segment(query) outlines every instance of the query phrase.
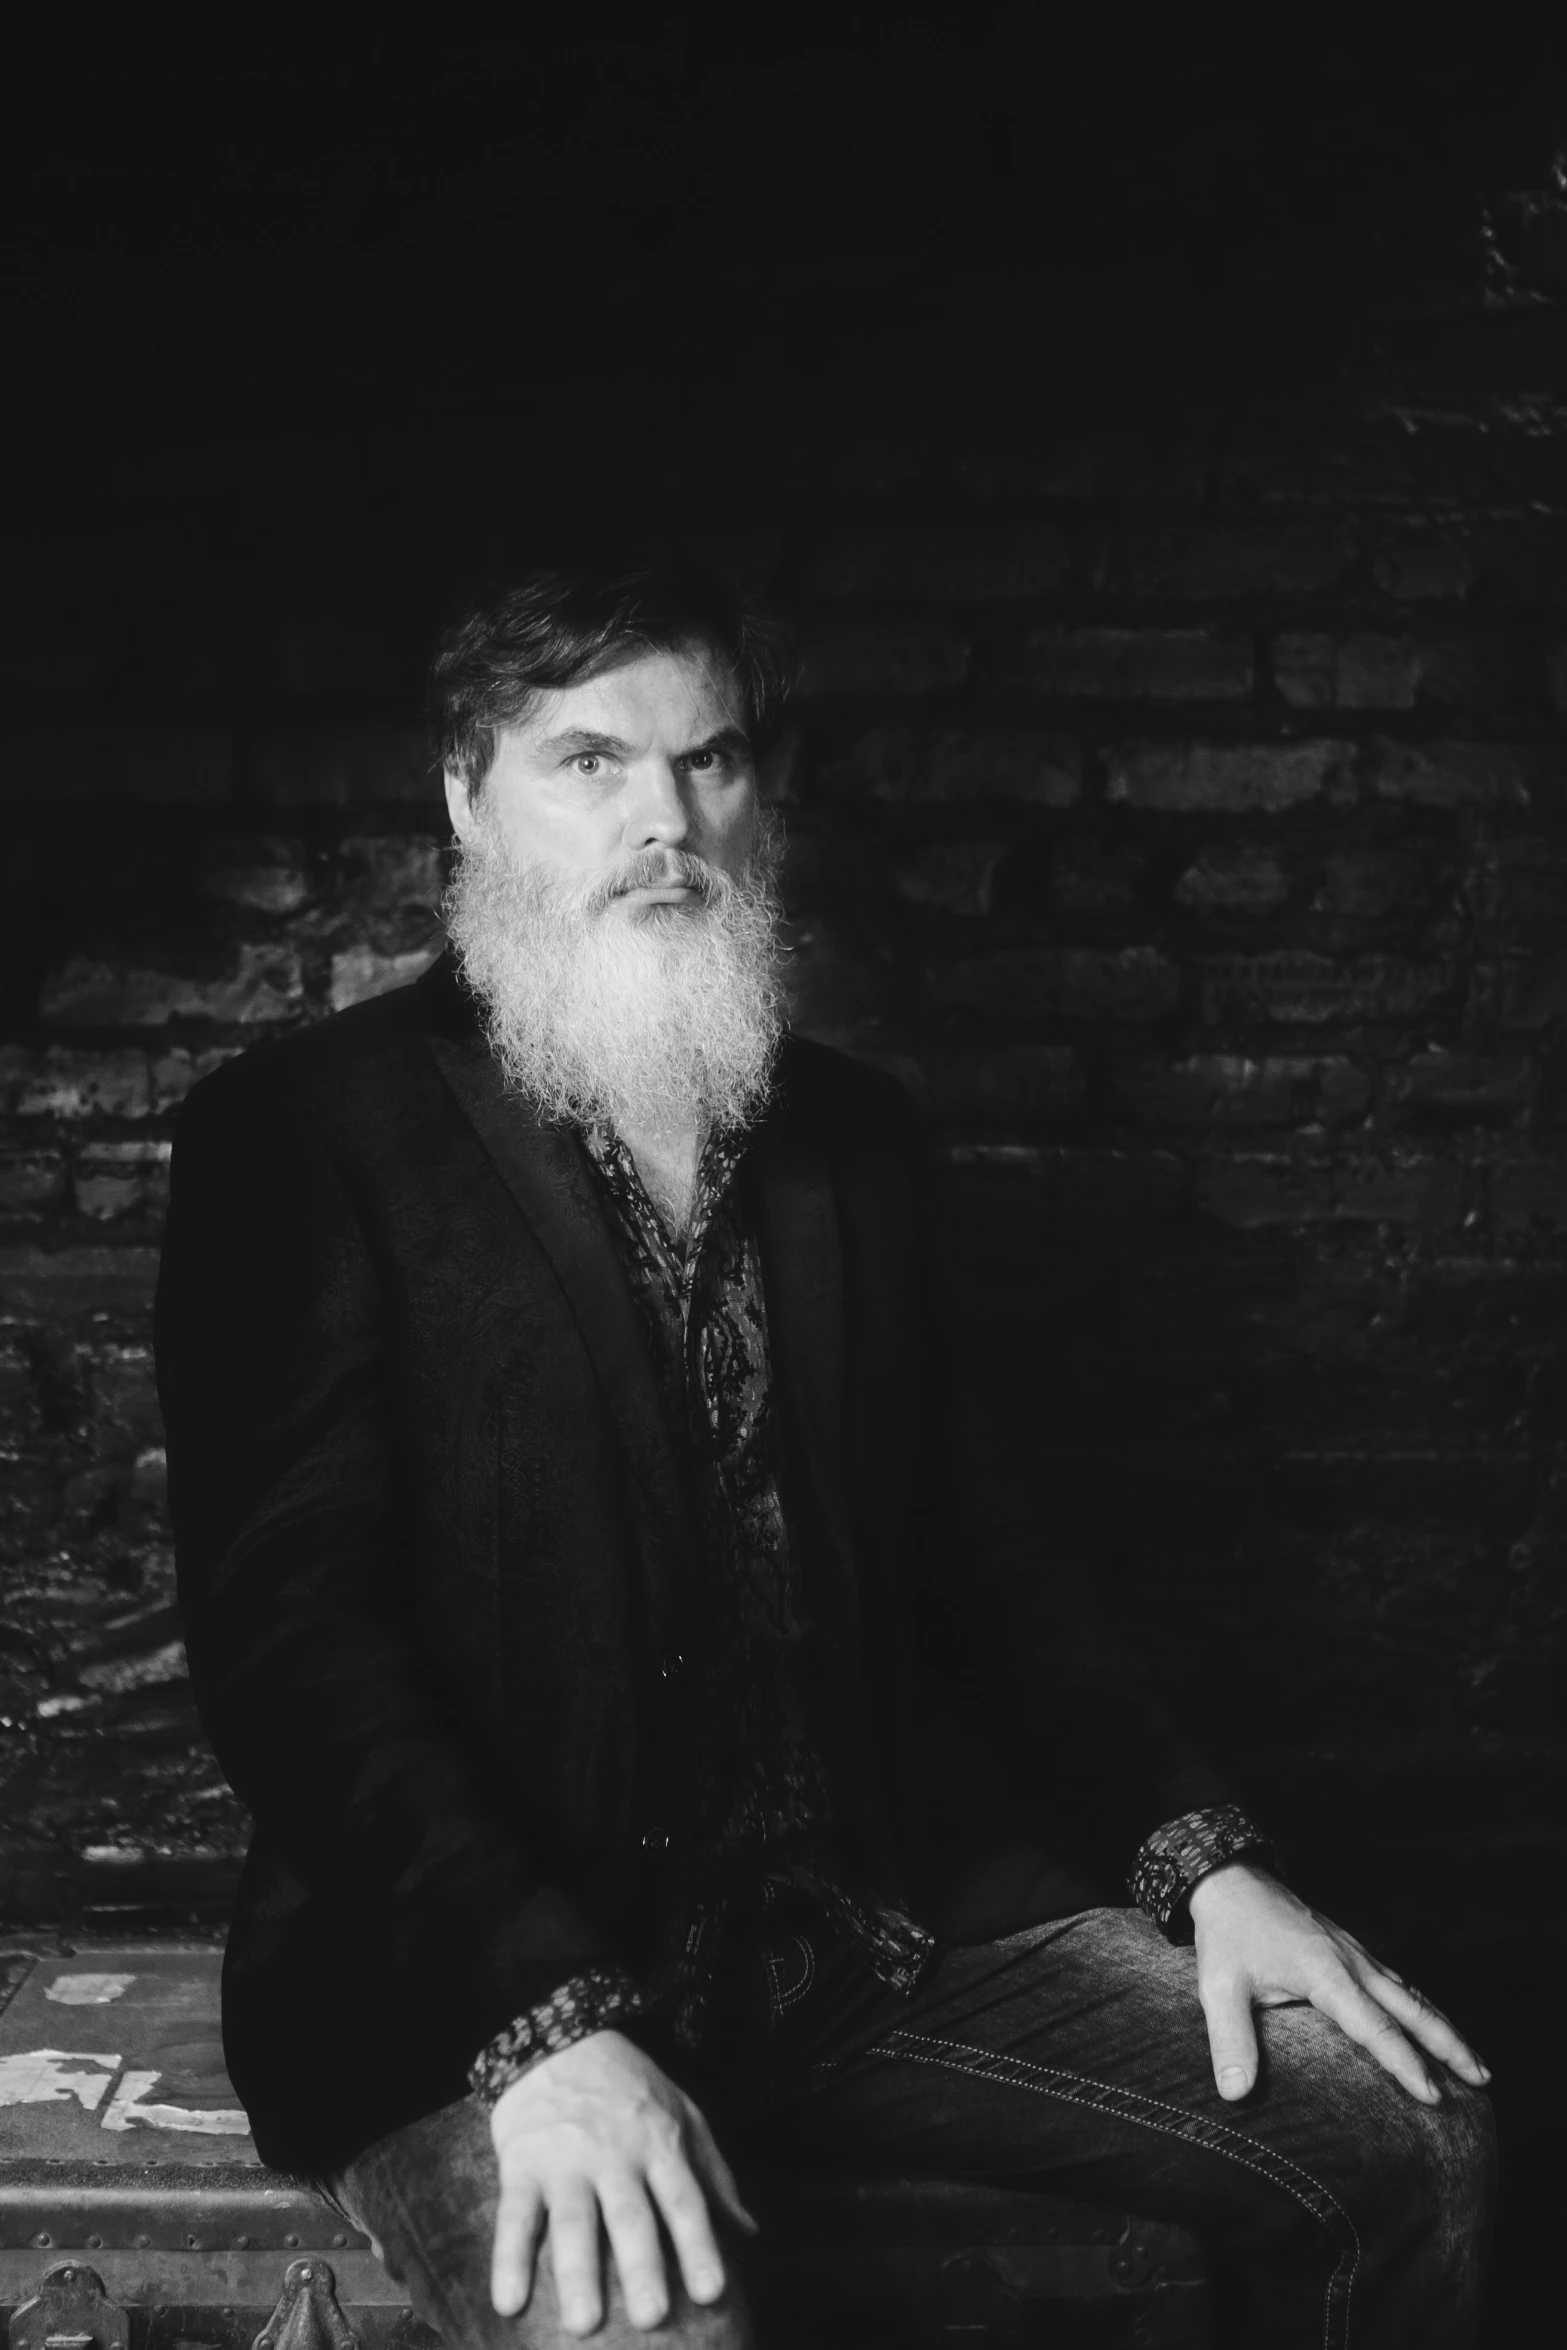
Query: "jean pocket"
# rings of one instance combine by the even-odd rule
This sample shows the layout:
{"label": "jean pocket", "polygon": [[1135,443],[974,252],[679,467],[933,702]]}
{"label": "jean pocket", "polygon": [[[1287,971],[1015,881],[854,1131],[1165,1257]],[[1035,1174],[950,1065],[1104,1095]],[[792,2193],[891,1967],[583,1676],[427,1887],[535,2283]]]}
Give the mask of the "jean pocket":
{"label": "jean pocket", "polygon": [[790,1932],[768,1939],[762,1950],[767,1979],[771,2025],[777,2026],[808,1994],[816,1978],[817,1958],[812,1942],[804,1935]]}

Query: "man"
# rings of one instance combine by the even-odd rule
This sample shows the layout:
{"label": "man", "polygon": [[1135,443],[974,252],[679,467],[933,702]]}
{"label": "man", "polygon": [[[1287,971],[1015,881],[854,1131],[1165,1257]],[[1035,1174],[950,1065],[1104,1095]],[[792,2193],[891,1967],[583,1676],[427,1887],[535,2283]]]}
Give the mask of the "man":
{"label": "man", "polygon": [[[447,2343],[635,2338],[662,2324],[682,2343],[745,2344],[744,2206],[721,2149],[1026,2179],[1184,2219],[1212,2242],[1248,2343],[1455,2343],[1470,2339],[1490,2157],[1484,2069],[1440,2015],[1277,1881],[1261,1834],[1168,1728],[1071,1639],[1032,1701],[1060,1763],[1020,1796],[1034,1850],[1005,1917],[977,1850],[965,1884],[943,1870],[918,1781],[934,1736],[909,1625],[911,1596],[1006,1578],[1046,1591],[1054,1573],[1027,1521],[966,1481],[911,1119],[895,1087],[783,1029],[771,886],[778,844],[758,805],[757,757],[782,708],[784,672],[771,638],[719,588],[676,571],[535,577],[454,630],[434,666],[434,709],[457,848],[448,957],[414,987],[244,1058],[194,1090],[182,1115],[159,1309],[159,1361],[192,1673],[212,1742],[257,1823],[226,1963],[225,2045],[264,2155],[320,2178],[375,2238]],[[1075,1820],[1111,1820],[1140,1908],[1084,1890]]]}

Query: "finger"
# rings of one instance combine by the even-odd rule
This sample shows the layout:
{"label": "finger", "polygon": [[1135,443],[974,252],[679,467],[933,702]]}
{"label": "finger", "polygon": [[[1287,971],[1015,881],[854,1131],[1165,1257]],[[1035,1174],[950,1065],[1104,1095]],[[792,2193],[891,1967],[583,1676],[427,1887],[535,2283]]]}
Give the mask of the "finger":
{"label": "finger", "polygon": [[595,2329],[603,2318],[598,2203],[587,2183],[578,2181],[549,2198],[548,2249],[554,2275],[561,2323],[569,2333],[584,2335]]}
{"label": "finger", "polygon": [[503,2187],[496,2215],[491,2262],[491,2299],[497,2314],[514,2316],[527,2306],[532,2286],[535,2248],[543,2206],[539,2190],[534,2180],[526,2179]]}
{"label": "finger", "polygon": [[1419,2045],[1474,2086],[1485,2086],[1492,2077],[1488,2067],[1460,2036],[1447,2017],[1425,1995],[1374,1961],[1363,1979],[1363,1988],[1384,2007]]}
{"label": "finger", "polygon": [[1199,1994],[1205,2014],[1215,2079],[1221,2097],[1233,2101],[1249,2094],[1257,2079],[1258,2053],[1249,1984],[1240,1976],[1228,1974],[1199,1981]]}
{"label": "finger", "polygon": [[1312,1994],[1312,2004],[1335,2020],[1350,2038],[1362,2046],[1418,2100],[1428,2104],[1440,2103],[1440,2092],[1415,2047],[1394,2022],[1392,2014],[1340,1968]]}
{"label": "finger", "polygon": [[722,2153],[704,2116],[696,2106],[688,2101],[686,2119],[693,2167],[701,2181],[729,2216],[747,2234],[757,2234],[760,2225],[745,2205],[733,2171]]}
{"label": "finger", "polygon": [[646,2331],[661,2324],[669,2316],[670,2302],[665,2263],[654,2212],[640,2180],[627,2173],[623,2180],[599,2182],[599,2200],[612,2257],[618,2269],[627,2316],[635,2327]]}
{"label": "finger", "polygon": [[648,2181],[670,2233],[687,2292],[696,2304],[709,2304],[721,2297],[726,2281],[723,2259],[715,2236],[705,2194],[683,2155],[672,2154],[649,2165]]}

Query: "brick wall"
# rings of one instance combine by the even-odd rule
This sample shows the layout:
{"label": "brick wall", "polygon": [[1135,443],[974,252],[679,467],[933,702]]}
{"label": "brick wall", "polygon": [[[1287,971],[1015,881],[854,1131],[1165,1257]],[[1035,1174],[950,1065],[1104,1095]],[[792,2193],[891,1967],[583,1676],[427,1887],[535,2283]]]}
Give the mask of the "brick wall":
{"label": "brick wall", "polygon": [[[1567,556],[1551,506],[1554,411],[1516,395],[1412,405],[1396,389],[1350,408],[1134,410],[906,450],[893,487],[831,492],[801,521],[770,507],[712,537],[797,619],[806,655],[799,721],[770,780],[789,818],[793,986],[801,1025],[902,1077],[929,1118],[998,1418],[1153,1650],[1172,1659],[1290,1835],[1335,1838],[1368,1770],[1400,1789],[1392,1847],[1357,1820],[1356,1882],[1417,1898],[1423,1858],[1409,1805],[1461,1763],[1476,1828],[1446,1900],[1524,1903],[1550,1836],[1532,1810],[1559,1776],[1561,1430],[1557,1352],[1567,1253],[1562,907],[1567,861]],[[178,1684],[146,1321],[172,1130],[185,1089],[226,1054],[409,977],[429,953],[444,831],[410,707],[446,549],[348,530],[308,567],[281,561],[259,515],[238,551],[191,500],[159,539],[136,520],[50,555],[71,582],[42,610],[29,582],[11,611],[13,721],[2,738],[12,983],[3,1057],[6,1381],[19,1472],[9,1529],[5,1709],[33,1760],[8,1798],[22,1875],[49,1887],[72,1855],[84,1887],[147,1856],[232,1850],[239,1824],[191,1730]],[[1487,1838],[1478,1818],[1522,1779],[1531,1821]]]}

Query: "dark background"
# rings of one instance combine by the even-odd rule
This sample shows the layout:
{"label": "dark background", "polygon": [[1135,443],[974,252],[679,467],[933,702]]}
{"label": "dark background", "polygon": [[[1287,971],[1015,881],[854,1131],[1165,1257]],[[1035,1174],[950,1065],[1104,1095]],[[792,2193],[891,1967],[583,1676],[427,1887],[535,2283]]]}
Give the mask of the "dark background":
{"label": "dark background", "polygon": [[807,692],[772,779],[788,818],[800,1022],[905,1078],[929,1116],[993,1424],[1088,1557],[1126,1634],[1165,1667],[1285,1849],[1292,1878],[1456,2010],[1495,2066],[1509,2179],[1494,2339],[1512,2341],[1551,2234],[1567,1897],[1562,1878],[1567,1122],[1567,81],[1556,58],[1275,23],[1269,49],[1109,28],[1069,42],[1047,10],[976,6],[937,18],[644,12],[497,39],[59,36],[12,52],[6,104],[6,607],[1,635],[0,1370],[8,1461],[0,1590],[0,1907],[11,1922],[221,1918],[245,1830],[192,1723],[177,1641],[147,1328],[171,1129],[181,1094],[217,1057],[408,975],[428,953],[444,826],[417,726],[423,663],[452,598],[581,529],[677,529],[796,619]]}

